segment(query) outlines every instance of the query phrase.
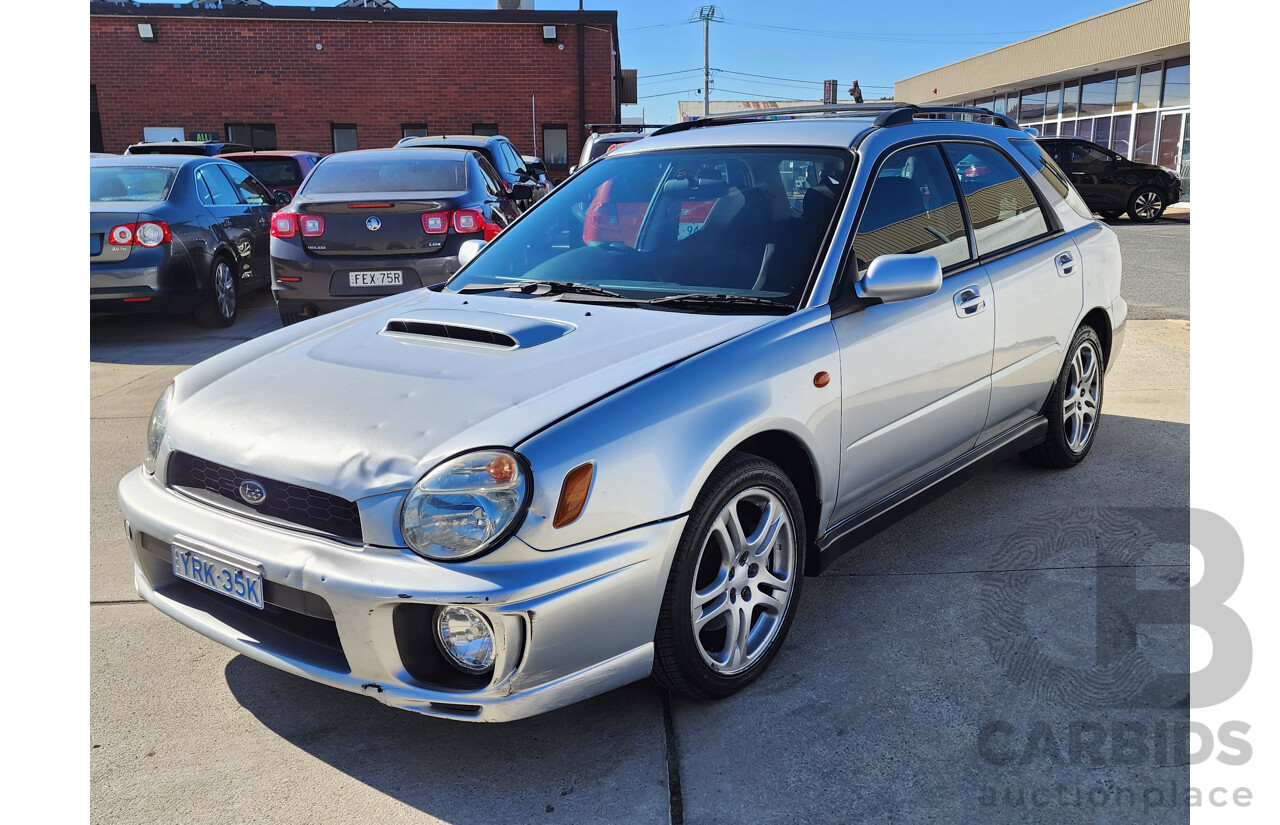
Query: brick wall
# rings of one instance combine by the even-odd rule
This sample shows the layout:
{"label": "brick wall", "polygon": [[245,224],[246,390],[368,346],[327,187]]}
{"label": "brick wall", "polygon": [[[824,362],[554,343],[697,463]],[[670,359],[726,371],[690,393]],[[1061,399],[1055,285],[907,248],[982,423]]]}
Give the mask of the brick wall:
{"label": "brick wall", "polygon": [[[331,123],[357,125],[359,148],[389,147],[402,137],[401,124],[427,123],[432,134],[471,134],[473,123],[493,123],[527,155],[534,151],[531,95],[537,93],[538,147],[542,148],[541,124],[567,124],[571,165],[586,135],[579,119],[577,28],[560,24],[557,43],[543,43],[541,25],[502,23],[461,23],[394,20],[252,19],[93,14],[90,18],[90,82],[96,87],[104,151],[119,152],[142,139],[144,126],[181,126],[189,138],[199,131],[214,132],[225,140],[227,123],[274,123],[278,148],[332,152]],[[615,121],[612,33],[595,27],[584,27],[586,123]],[[158,42],[142,42],[136,30],[139,22],[151,22]],[[567,166],[552,171],[563,176]]]}

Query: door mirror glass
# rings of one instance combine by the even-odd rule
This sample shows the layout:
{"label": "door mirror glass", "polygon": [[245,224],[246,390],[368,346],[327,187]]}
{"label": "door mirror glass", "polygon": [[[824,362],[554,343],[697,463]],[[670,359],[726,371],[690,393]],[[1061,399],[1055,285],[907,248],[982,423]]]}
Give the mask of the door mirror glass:
{"label": "door mirror glass", "polygon": [[937,257],[927,254],[885,254],[874,259],[862,279],[855,284],[856,295],[865,298],[878,298],[886,303],[902,301],[932,295],[940,289],[942,282],[942,269]]}
{"label": "door mirror glass", "polygon": [[459,248],[458,257],[459,268],[467,265],[486,245],[485,241],[477,239],[472,239],[463,242]]}
{"label": "door mirror glass", "polygon": [[273,197],[274,203],[281,206],[289,204],[291,202],[292,198],[291,194],[284,190],[275,190]]}

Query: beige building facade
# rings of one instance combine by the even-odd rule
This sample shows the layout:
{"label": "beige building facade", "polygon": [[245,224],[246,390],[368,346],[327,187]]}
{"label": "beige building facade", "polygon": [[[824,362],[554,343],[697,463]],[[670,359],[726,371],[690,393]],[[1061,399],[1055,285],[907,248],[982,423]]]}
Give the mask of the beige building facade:
{"label": "beige building facade", "polygon": [[1020,42],[896,82],[894,100],[918,104],[979,106],[1012,116],[1022,125],[1035,127],[1041,135],[1080,136],[1132,160],[1158,164],[1182,175],[1184,199],[1190,199],[1190,0],[1144,0]]}

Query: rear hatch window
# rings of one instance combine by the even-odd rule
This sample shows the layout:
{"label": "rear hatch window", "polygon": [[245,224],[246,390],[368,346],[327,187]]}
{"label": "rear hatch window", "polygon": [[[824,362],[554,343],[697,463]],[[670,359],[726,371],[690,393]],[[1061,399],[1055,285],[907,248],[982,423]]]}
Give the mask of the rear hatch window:
{"label": "rear hatch window", "polygon": [[297,161],[291,158],[232,158],[235,162],[249,170],[254,177],[269,188],[284,187],[297,187],[301,182],[302,178]]}

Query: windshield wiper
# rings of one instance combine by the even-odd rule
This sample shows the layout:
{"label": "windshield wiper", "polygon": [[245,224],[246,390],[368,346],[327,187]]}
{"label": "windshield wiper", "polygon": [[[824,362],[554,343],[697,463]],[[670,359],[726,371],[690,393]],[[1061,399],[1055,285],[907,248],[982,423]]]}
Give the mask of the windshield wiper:
{"label": "windshield wiper", "polygon": [[599,287],[571,282],[554,280],[536,280],[500,285],[473,285],[464,287],[458,290],[459,294],[477,294],[504,291],[518,292],[533,295],[559,295],[569,293],[615,298],[625,298],[621,294]]}
{"label": "windshield wiper", "polygon": [[653,299],[646,302],[651,305],[659,305],[717,310],[756,309],[790,312],[795,308],[790,305],[769,299],[751,296],[709,293],[693,293],[689,294],[674,295]]}

